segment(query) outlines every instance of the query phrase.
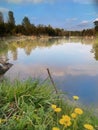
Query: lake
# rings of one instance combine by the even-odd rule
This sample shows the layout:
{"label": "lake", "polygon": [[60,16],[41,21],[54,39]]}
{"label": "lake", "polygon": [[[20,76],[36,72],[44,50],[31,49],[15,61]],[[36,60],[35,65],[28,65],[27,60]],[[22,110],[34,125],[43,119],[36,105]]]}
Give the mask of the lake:
{"label": "lake", "polygon": [[36,78],[40,78],[44,80],[48,77],[47,70],[45,69],[49,68],[49,69],[57,87],[61,90],[65,92],[68,92],[70,96],[77,95],[80,97],[80,102],[85,105],[98,106],[98,54],[98,40],[94,39],[73,38],[69,39],[61,38],[46,38],[44,39],[37,39],[33,40],[27,39],[23,41],[13,41],[8,43],[7,41],[3,42],[2,48],[1,46],[0,49],[0,56],[8,58],[10,63],[13,63],[13,65],[4,76],[8,77],[12,80],[16,78],[22,79],[23,80],[29,78],[27,77]]}

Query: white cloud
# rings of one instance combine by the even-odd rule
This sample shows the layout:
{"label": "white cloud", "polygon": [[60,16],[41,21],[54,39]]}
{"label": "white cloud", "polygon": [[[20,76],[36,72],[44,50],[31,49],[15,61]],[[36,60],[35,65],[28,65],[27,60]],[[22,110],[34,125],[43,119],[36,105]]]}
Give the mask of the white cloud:
{"label": "white cloud", "polygon": [[93,20],[87,21],[89,20],[84,20],[82,21],[75,26],[78,30],[89,29],[89,28],[93,28]]}
{"label": "white cloud", "polygon": [[98,18],[96,18],[95,21],[98,21]]}
{"label": "white cloud", "polygon": [[77,21],[78,18],[70,18],[66,19],[66,22],[69,22],[67,23]]}
{"label": "white cloud", "polygon": [[53,0],[5,0],[6,2],[13,3],[25,3],[23,2],[36,3],[47,2],[51,2]]}
{"label": "white cloud", "polygon": [[85,27],[83,26],[88,26],[90,22],[91,21],[84,20],[77,25],[83,27],[81,26]]}
{"label": "white cloud", "polygon": [[0,11],[3,13],[5,13],[9,11],[9,9],[1,7],[0,6]]}
{"label": "white cloud", "polygon": [[94,2],[94,0],[74,0],[72,1],[77,2],[83,4],[90,4]]}
{"label": "white cloud", "polygon": [[[50,3],[54,1],[56,2],[56,0],[4,0],[5,2],[14,3],[21,3],[30,2],[28,3],[32,2],[30,3],[37,3],[35,4],[39,3],[44,2],[48,3],[46,2]],[[97,0],[72,0],[72,1],[83,4],[90,4],[95,2]],[[64,0],[59,0],[62,2]]]}

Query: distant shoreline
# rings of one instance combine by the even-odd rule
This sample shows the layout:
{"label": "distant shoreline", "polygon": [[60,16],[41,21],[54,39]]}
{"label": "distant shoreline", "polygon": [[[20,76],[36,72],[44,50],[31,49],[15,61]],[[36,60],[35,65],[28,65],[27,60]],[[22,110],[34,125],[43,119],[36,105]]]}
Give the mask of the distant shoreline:
{"label": "distant shoreline", "polygon": [[6,41],[4,40],[11,41],[16,41],[14,40],[19,41],[30,40],[34,40],[39,38],[43,39],[46,38],[44,39],[49,38],[68,38],[66,39],[70,38],[68,39],[73,38],[77,38],[90,39],[94,39],[98,36],[92,36],[94,35],[90,36],[68,36],[70,37],[64,36],[44,36],[46,35],[34,36],[35,35],[30,36],[22,35],[20,36],[16,35],[18,36],[11,35],[13,36],[8,36],[0,37],[0,41]]}

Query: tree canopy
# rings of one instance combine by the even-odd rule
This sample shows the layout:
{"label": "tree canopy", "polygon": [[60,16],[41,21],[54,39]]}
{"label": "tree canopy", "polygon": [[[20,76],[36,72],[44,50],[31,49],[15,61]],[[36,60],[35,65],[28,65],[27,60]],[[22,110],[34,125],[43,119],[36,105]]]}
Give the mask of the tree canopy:
{"label": "tree canopy", "polygon": [[23,18],[21,24],[15,25],[15,20],[14,13],[11,11],[9,11],[8,14],[8,21],[6,22],[4,21],[4,17],[2,12],[0,12],[0,36],[9,35],[34,35],[39,36],[43,35],[50,36],[67,36],[65,37],[74,36],[93,36],[95,35],[95,31],[98,31],[98,26],[95,25],[95,30],[94,28],[90,29],[85,29],[81,31],[69,31],[59,28],[54,28],[50,25],[45,26],[45,25],[40,24],[36,26],[32,23],[30,21],[28,17],[26,16]]}

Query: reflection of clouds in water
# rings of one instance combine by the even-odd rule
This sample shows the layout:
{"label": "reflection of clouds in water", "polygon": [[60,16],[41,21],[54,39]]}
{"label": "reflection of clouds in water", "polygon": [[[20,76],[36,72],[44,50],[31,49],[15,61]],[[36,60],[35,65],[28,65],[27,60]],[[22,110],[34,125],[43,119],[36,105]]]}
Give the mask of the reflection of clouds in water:
{"label": "reflection of clouds in water", "polygon": [[[37,77],[46,78],[48,76],[47,72],[46,68],[47,70],[47,66],[46,65],[36,64],[31,64],[27,65],[21,64],[17,64],[15,65],[8,71],[6,75],[9,76],[9,74],[11,78],[15,77],[24,78],[33,77]],[[84,75],[89,76],[97,76],[98,74],[98,66],[96,65],[75,65],[73,66],[57,67],[49,67],[49,68],[51,72],[52,76],[57,77],[62,77],[71,75],[72,76],[80,76]]]}
{"label": "reflection of clouds in water", "polygon": [[54,67],[56,68],[52,68],[52,72],[53,76],[57,77],[70,76],[68,75],[75,76],[83,76],[81,75],[85,76],[83,75],[90,76],[97,76],[98,74],[98,66],[97,65],[93,66],[95,65],[77,65],[73,66],[67,66],[64,68],[58,68]]}
{"label": "reflection of clouds in water", "polygon": [[98,75],[98,66],[96,65],[76,65],[74,66],[68,66],[65,70],[65,75],[67,72],[67,75],[77,76],[80,75],[85,75],[94,76]]}
{"label": "reflection of clouds in water", "polygon": [[45,66],[41,67],[41,66],[34,64],[36,65],[30,65],[32,64],[27,65],[21,64],[17,64],[13,66],[6,74],[6,76],[11,78],[12,79],[17,78],[22,79],[26,79],[30,77],[33,78],[31,77],[38,78],[38,77],[41,78],[39,77],[44,78],[45,76],[45,70],[46,72]]}

